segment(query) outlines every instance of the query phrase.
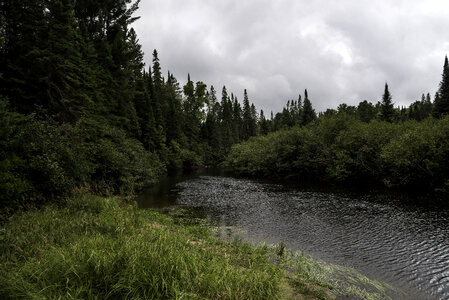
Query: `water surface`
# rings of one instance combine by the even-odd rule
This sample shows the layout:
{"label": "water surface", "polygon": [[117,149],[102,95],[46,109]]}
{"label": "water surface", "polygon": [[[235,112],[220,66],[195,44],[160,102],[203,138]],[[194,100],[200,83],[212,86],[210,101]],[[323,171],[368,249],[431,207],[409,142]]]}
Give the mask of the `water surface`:
{"label": "water surface", "polygon": [[302,187],[221,176],[202,175],[182,177],[175,180],[167,179],[157,186],[147,191],[139,199],[140,206],[145,207],[184,206],[199,209],[208,217],[223,226],[235,226],[244,229],[245,237],[255,241],[264,241],[268,243],[284,242],[289,248],[302,251],[327,262],[352,267],[369,277],[390,283],[407,292],[410,299],[449,299],[449,209],[441,205],[429,204],[432,199],[416,199],[410,196],[401,196],[376,192],[365,192],[325,190],[303,186]]}

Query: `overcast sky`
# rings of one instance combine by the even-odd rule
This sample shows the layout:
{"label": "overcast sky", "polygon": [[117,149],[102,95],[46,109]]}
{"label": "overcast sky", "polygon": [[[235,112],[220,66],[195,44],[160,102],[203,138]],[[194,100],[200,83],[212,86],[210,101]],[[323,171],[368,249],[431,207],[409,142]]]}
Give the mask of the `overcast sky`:
{"label": "overcast sky", "polygon": [[223,84],[242,101],[243,89],[247,88],[250,99],[258,109],[280,111],[288,99],[295,99],[307,89],[314,108],[318,111],[336,107],[340,102],[355,105],[365,99],[375,103],[382,97],[385,82],[388,82],[395,105],[406,105],[420,98],[420,94],[430,92],[433,97],[440,83],[445,54],[449,54],[449,0],[341,0],[335,1],[309,0],[142,0],[137,14],[142,18],[132,25],[136,30],[145,55],[146,66],[150,65],[152,49],[157,49],[164,73],[170,70],[183,85],[189,72],[193,81],[201,81],[214,86],[220,97]]}

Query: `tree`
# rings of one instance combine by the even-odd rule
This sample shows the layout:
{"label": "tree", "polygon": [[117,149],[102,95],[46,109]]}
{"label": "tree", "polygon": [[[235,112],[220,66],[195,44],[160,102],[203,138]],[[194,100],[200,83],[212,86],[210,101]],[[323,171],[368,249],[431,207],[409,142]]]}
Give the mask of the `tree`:
{"label": "tree", "polygon": [[233,137],[232,131],[233,115],[232,103],[228,95],[227,90],[224,85],[222,91],[221,106],[220,125],[221,131],[221,135],[222,139],[221,144],[223,148],[223,153],[226,153],[230,148],[234,142]]}
{"label": "tree", "polygon": [[366,100],[360,102],[357,108],[357,113],[360,120],[367,123],[374,119],[376,112],[374,105]]}
{"label": "tree", "polygon": [[254,104],[255,103],[252,103],[250,108],[251,112],[251,121],[250,132],[251,136],[255,136],[257,133],[257,120],[258,118],[256,108]]}
{"label": "tree", "polygon": [[245,88],[244,92],[243,107],[243,123],[242,136],[243,140],[244,140],[248,139],[250,135],[251,113],[248,95],[247,96],[247,91]]}
{"label": "tree", "polygon": [[237,97],[235,97],[233,103],[233,129],[232,127],[233,133],[234,141],[238,143],[241,139],[242,119],[242,110],[239,102],[238,101]]}
{"label": "tree", "polygon": [[219,120],[220,108],[221,110],[220,104],[217,100],[215,88],[211,85],[209,93],[209,100],[207,113],[206,120],[204,123],[204,131],[203,129],[204,138],[207,142],[209,146],[211,151],[211,155],[216,158],[220,155],[221,143],[221,134]]}
{"label": "tree", "polygon": [[449,114],[449,69],[448,58],[446,55],[443,69],[442,80],[441,80],[438,92],[438,97],[435,97],[434,107],[433,114],[435,117],[439,117],[446,114]]}
{"label": "tree", "polygon": [[301,125],[303,125],[303,126],[308,124],[316,119],[316,114],[308,97],[308,93],[306,88],[304,95],[304,99],[302,113],[302,118]]}
{"label": "tree", "polygon": [[259,124],[259,132],[261,135],[265,135],[269,133],[269,124],[264,115],[264,111],[262,110],[260,111]]}
{"label": "tree", "polygon": [[392,102],[392,98],[388,88],[388,84],[386,82],[385,84],[385,88],[381,103],[381,114],[380,118],[384,121],[391,122],[393,121],[394,111],[394,106]]}

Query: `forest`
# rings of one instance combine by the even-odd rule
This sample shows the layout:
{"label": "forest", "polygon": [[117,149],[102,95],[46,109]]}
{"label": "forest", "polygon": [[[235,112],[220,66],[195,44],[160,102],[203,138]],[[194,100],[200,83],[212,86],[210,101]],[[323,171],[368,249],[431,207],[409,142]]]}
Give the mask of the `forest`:
{"label": "forest", "polygon": [[433,191],[446,191],[449,183],[449,118],[449,70],[447,56],[444,63],[442,80],[434,97],[427,93],[408,107],[395,107],[387,83],[381,101],[374,104],[365,100],[354,106],[345,104],[316,114],[307,90],[295,100],[289,100],[282,111],[268,117],[250,101],[247,90],[243,91],[243,102],[223,85],[221,92],[201,81],[194,82],[188,73],[186,85],[182,86],[172,73],[163,74],[157,51],[153,50],[151,67],[143,64],[144,53],[132,25],[139,5],[128,0],[101,1],[41,0],[8,1],[1,2],[0,79],[0,200],[3,207],[15,207],[52,201],[81,190],[99,194],[133,193],[156,182],[161,175],[172,170],[191,169],[213,165],[226,166],[240,173],[267,177],[296,176],[335,182],[359,180],[371,181],[389,186],[420,187]]}

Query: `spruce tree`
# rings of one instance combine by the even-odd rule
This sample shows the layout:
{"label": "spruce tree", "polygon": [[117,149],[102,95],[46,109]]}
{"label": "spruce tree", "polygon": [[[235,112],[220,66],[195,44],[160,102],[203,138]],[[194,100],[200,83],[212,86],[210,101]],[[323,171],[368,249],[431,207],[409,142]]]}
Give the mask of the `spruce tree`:
{"label": "spruce tree", "polygon": [[174,75],[169,72],[167,78],[167,82],[164,90],[165,92],[164,97],[168,103],[168,109],[166,117],[165,115],[166,122],[167,142],[174,141],[178,142],[179,144],[183,144],[183,137],[182,128],[183,124],[182,107],[182,98],[180,89],[179,84]]}
{"label": "spruce tree", "polygon": [[243,140],[247,140],[249,137],[253,135],[252,132],[252,119],[251,108],[246,88],[244,91],[243,108],[243,129],[242,136]]}
{"label": "spruce tree", "polygon": [[302,116],[301,125],[306,125],[316,119],[316,114],[308,97],[308,93],[306,88],[304,95],[304,99],[302,111]]}
{"label": "spruce tree", "polygon": [[233,143],[232,125],[233,119],[232,104],[227,92],[227,90],[224,85],[222,91],[221,108],[220,125],[221,131],[221,135],[222,139],[221,144],[223,148],[222,151],[223,154],[227,152],[230,148]]}
{"label": "spruce tree", "polygon": [[256,108],[254,104],[255,103],[252,103],[250,108],[251,114],[250,132],[250,136],[255,136],[257,133],[257,120],[258,118]]}
{"label": "spruce tree", "polygon": [[242,110],[239,102],[238,101],[237,97],[236,96],[233,102],[233,131],[234,141],[238,143],[241,139],[242,121]]}
{"label": "spruce tree", "polygon": [[438,97],[435,97],[434,107],[433,114],[435,117],[439,117],[443,115],[449,114],[449,69],[448,58],[446,55],[443,69],[442,80],[441,80],[438,92]]}
{"label": "spruce tree", "polygon": [[386,82],[385,84],[385,88],[384,93],[382,97],[381,108],[381,114],[380,118],[384,121],[391,122],[393,121],[394,111],[394,106],[392,102],[392,98],[388,88],[388,84]]}
{"label": "spruce tree", "polygon": [[265,135],[269,133],[269,126],[268,122],[265,117],[264,115],[264,111],[262,110],[260,111],[259,122],[259,131],[261,135]]}
{"label": "spruce tree", "polygon": [[205,129],[204,131],[205,135],[204,137],[210,147],[212,156],[216,157],[219,156],[221,145],[221,136],[219,120],[220,104],[217,100],[215,88],[211,85],[209,93],[209,100],[207,113],[206,120],[204,124]]}
{"label": "spruce tree", "polygon": [[199,132],[198,132],[196,116],[195,111],[195,87],[193,82],[190,78],[190,73],[188,76],[187,83],[184,85],[183,90],[185,97],[183,104],[184,111],[185,115],[185,119],[188,120],[185,124],[184,128],[186,136],[190,143],[189,147],[192,149],[193,144],[197,144],[197,139]]}

